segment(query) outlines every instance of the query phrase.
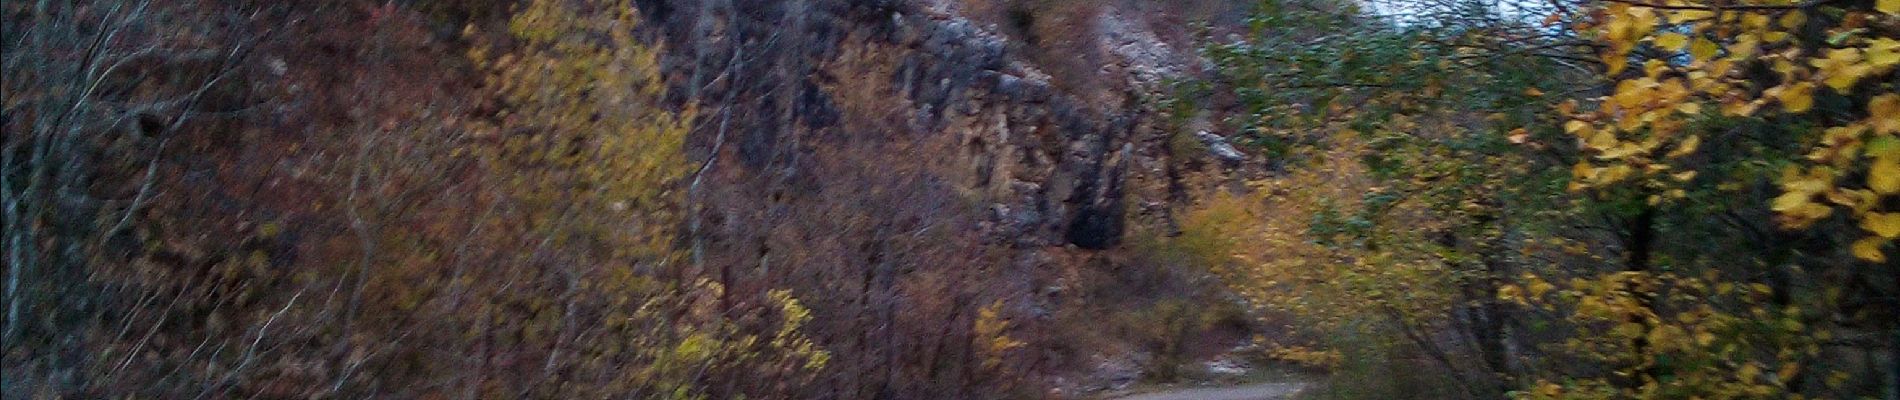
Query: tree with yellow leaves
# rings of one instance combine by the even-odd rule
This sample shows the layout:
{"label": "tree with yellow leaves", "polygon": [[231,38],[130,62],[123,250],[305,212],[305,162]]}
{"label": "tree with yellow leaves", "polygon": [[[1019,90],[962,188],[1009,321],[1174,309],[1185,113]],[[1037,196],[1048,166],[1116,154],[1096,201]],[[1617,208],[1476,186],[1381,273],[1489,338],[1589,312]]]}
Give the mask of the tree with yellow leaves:
{"label": "tree with yellow leaves", "polygon": [[[1236,218],[1278,228],[1258,229],[1234,243],[1250,259],[1230,269],[1229,281],[1261,305],[1292,313],[1317,336],[1355,339],[1324,345],[1347,352],[1346,362],[1388,368],[1397,354],[1415,354],[1437,368],[1433,386],[1466,396],[1491,397],[1512,389],[1511,312],[1496,300],[1500,284],[1525,262],[1515,251],[1548,211],[1568,212],[1568,204],[1549,195],[1556,176],[1541,170],[1548,148],[1531,150],[1534,132],[1523,127],[1544,121],[1549,92],[1564,86],[1553,78],[1576,74],[1539,53],[1514,48],[1561,49],[1562,43],[1529,34],[1530,28],[1473,26],[1458,13],[1401,24],[1367,17],[1349,4],[1337,9],[1295,1],[1264,1],[1249,41],[1211,46],[1208,52],[1220,68],[1220,84],[1232,87],[1244,112],[1231,120],[1242,141],[1282,161],[1288,172],[1255,185],[1259,193],[1239,196],[1249,215]],[[1192,224],[1236,203],[1218,196],[1203,210],[1191,213]],[[1461,340],[1446,343],[1434,337],[1452,333]],[[1405,393],[1404,388],[1368,393]]]}
{"label": "tree with yellow leaves", "polygon": [[1615,89],[1590,108],[1569,102],[1561,111],[1573,117],[1566,127],[1593,157],[1576,164],[1577,189],[1625,185],[1648,189],[1654,203],[1686,195],[1676,184],[1696,178],[1696,166],[1679,161],[1697,155],[1705,136],[1696,121],[1711,118],[1757,119],[1792,128],[1785,134],[1808,140],[1802,162],[1788,167],[1781,177],[1782,194],[1771,204],[1786,228],[1806,228],[1843,210],[1868,234],[1851,246],[1855,256],[1878,263],[1887,259],[1882,248],[1900,235],[1900,214],[1880,204],[1900,191],[1900,150],[1893,136],[1900,135],[1900,100],[1888,78],[1900,61],[1900,45],[1894,25],[1900,21],[1900,2],[1885,0],[1872,3],[1767,1],[1753,2],[1673,1],[1659,3],[1611,2],[1577,24],[1605,44],[1601,57]]}
{"label": "tree with yellow leaves", "polygon": [[[1552,16],[1596,43],[1607,90],[1602,97],[1572,100],[1557,109],[1571,120],[1563,125],[1584,152],[1573,167],[1572,190],[1593,194],[1641,198],[1645,208],[1696,207],[1712,195],[1761,199],[1784,233],[1756,234],[1778,237],[1763,256],[1784,260],[1806,252],[1802,264],[1839,277],[1821,281],[1825,285],[1877,276],[1900,277],[1887,262],[1886,248],[1900,233],[1900,220],[1888,199],[1900,191],[1900,99],[1892,82],[1894,67],[1900,64],[1900,1],[1690,1],[1672,0],[1652,2],[1614,1],[1588,5],[1572,16]],[[1632,378],[1618,393],[1628,398],[1659,398],[1681,373],[1713,371],[1705,369],[1657,369],[1656,362],[1674,359],[1666,338],[1646,337],[1670,332],[1675,323],[1703,319],[1657,315],[1666,299],[1651,295],[1638,299],[1642,309],[1624,319],[1635,324],[1624,336],[1637,359],[1624,360],[1622,374]],[[1762,286],[1783,309],[1748,309],[1754,318],[1788,319],[1792,335],[1826,335],[1802,323],[1835,311],[1852,322],[1887,313],[1833,309],[1844,298],[1840,287],[1830,287],[1815,299],[1792,298],[1786,270],[1806,268],[1769,264],[1771,286]],[[1817,347],[1783,347],[1776,358],[1793,361],[1766,387],[1751,374],[1739,381],[1689,391],[1710,398],[1762,397],[1777,393],[1801,393],[1795,371],[1821,352]],[[1843,243],[1852,257],[1875,264],[1874,269],[1827,272],[1829,249],[1786,243],[1802,236]],[[1852,323],[1855,328],[1893,330],[1891,347],[1900,348],[1900,325]],[[1626,279],[1604,279],[1596,282],[1652,281],[1666,276],[1644,268]],[[1772,199],[1748,196],[1761,181],[1779,181]],[[1890,397],[1900,390],[1900,367],[1894,367],[1886,385]],[[1546,384],[1535,391],[1536,397],[1552,398],[1560,385]],[[1728,359],[1756,372],[1761,359]],[[1852,296],[1880,296],[1876,287],[1846,293]],[[1686,353],[1698,356],[1725,356],[1709,348]],[[1753,344],[1765,350],[1780,342],[1757,340]],[[1714,298],[1676,300],[1708,303]],[[1891,309],[1898,303],[1878,301]]]}
{"label": "tree with yellow leaves", "polygon": [[[1894,85],[1896,1],[1613,1],[1516,3],[1493,9],[1476,2],[1408,7],[1391,19],[1349,6],[1331,8],[1294,1],[1267,2],[1254,27],[1267,31],[1241,43],[1215,45],[1208,53],[1222,69],[1216,87],[1231,88],[1245,112],[1235,118],[1241,141],[1285,161],[1287,171],[1261,185],[1267,194],[1242,202],[1250,215],[1211,218],[1265,225],[1304,213],[1313,247],[1283,238],[1285,229],[1247,229],[1227,243],[1247,257],[1228,280],[1263,305],[1291,312],[1306,326],[1325,326],[1389,314],[1388,328],[1371,335],[1429,351],[1446,370],[1485,371],[1525,398],[1826,398],[1900,392],[1900,363],[1888,363],[1878,385],[1874,373],[1835,367],[1840,358],[1900,348],[1900,327],[1893,324],[1900,273],[1887,265],[1884,251],[1900,230],[1889,196],[1900,188],[1900,161],[1892,127],[1900,126]],[[1224,215],[1230,201],[1218,200],[1191,215]],[[1312,185],[1358,193],[1296,196]],[[1335,152],[1358,152],[1358,164],[1342,169]],[[1394,303],[1387,282],[1402,282],[1407,301]]]}
{"label": "tree with yellow leaves", "polygon": [[523,253],[513,254],[515,269],[494,277],[547,288],[560,295],[551,299],[537,294],[520,297],[507,285],[495,287],[478,313],[508,313],[503,306],[526,307],[528,315],[494,319],[514,333],[514,346],[534,347],[539,373],[516,382],[522,392],[554,397],[602,397],[628,394],[656,398],[719,398],[766,390],[782,393],[823,367],[828,355],[798,330],[810,315],[788,291],[771,291],[754,303],[762,308],[729,310],[719,301],[728,289],[681,267],[675,232],[681,224],[679,181],[690,169],[682,150],[692,111],[668,112],[654,49],[640,45],[632,33],[637,21],[632,4],[623,0],[539,0],[523,3],[508,24],[513,43],[475,48],[468,56],[489,71],[488,86],[496,90],[503,109],[495,123],[476,132],[485,145],[470,150],[502,188],[504,219],[518,221],[497,234],[518,235]]}

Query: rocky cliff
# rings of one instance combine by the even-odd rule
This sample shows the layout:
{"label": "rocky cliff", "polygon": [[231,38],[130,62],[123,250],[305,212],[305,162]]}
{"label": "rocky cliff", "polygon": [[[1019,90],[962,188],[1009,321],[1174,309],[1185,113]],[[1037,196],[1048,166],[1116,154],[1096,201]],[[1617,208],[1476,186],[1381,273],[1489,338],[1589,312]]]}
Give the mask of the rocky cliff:
{"label": "rocky cliff", "polygon": [[[841,142],[945,141],[958,148],[951,154],[907,154],[898,158],[915,162],[917,157],[954,158],[956,169],[941,172],[957,186],[980,193],[988,203],[985,235],[1026,248],[1067,245],[1099,250],[1116,244],[1123,230],[1127,180],[1150,171],[1130,169],[1131,157],[1153,145],[1154,125],[1138,90],[1154,90],[1155,77],[1175,58],[1163,43],[1108,43],[1120,37],[1102,37],[1110,60],[1089,78],[1104,85],[1078,93],[1056,89],[1049,74],[1011,52],[1010,39],[959,14],[944,4],[826,1],[746,2],[707,1],[656,3],[651,18],[666,25],[681,93],[696,97],[718,113],[719,126],[700,133],[698,146],[704,151],[723,145],[738,166],[756,168],[778,162],[781,174],[799,174],[801,161],[790,153],[824,153],[821,148]],[[1099,22],[1126,31],[1145,33],[1115,16],[1105,14]]]}
{"label": "rocky cliff", "polygon": [[[603,395],[858,399],[1060,398],[1086,387],[1133,380],[1143,365],[1134,354],[1177,353],[1185,327],[1152,323],[1198,320],[1208,285],[1143,257],[1141,243],[1170,232],[1169,212],[1194,188],[1195,170],[1221,170],[1154,105],[1169,76],[1193,70],[1184,20],[1213,20],[1227,1],[935,0],[635,0],[632,14],[623,2],[486,0],[273,2],[99,0],[0,7],[7,34],[36,39],[6,42],[8,106],[0,116],[0,174],[9,206],[6,256],[10,285],[1,378],[7,397],[595,398]],[[611,185],[633,201],[590,195]],[[56,176],[55,185],[9,183]]]}
{"label": "rocky cliff", "polygon": [[[690,146],[708,162],[705,185],[700,190],[704,268],[717,269],[729,287],[746,288],[792,281],[794,290],[844,295],[811,301],[824,336],[859,338],[830,344],[864,359],[842,363],[869,383],[844,386],[883,388],[860,395],[912,397],[933,390],[963,390],[962,380],[1014,380],[1071,366],[1080,355],[1064,346],[1063,305],[1077,303],[1086,265],[1102,266],[1132,228],[1166,232],[1170,208],[1181,197],[1180,169],[1206,165],[1203,154],[1172,150],[1174,128],[1152,106],[1168,78],[1196,64],[1186,45],[1167,43],[1153,28],[1221,2],[1187,2],[1173,10],[1142,3],[793,0],[789,1],[649,1],[642,4],[666,45],[673,92],[702,111]],[[956,347],[933,342],[975,335],[958,326],[992,303],[1004,305],[1015,337],[1029,339],[1029,351],[1009,352],[1005,364],[1017,371],[989,376],[977,371],[889,372],[889,365],[934,365],[939,357],[981,358],[981,354],[937,354]],[[1045,385],[1036,378],[1010,383],[1028,389]],[[1180,153],[1197,160],[1171,160]]]}

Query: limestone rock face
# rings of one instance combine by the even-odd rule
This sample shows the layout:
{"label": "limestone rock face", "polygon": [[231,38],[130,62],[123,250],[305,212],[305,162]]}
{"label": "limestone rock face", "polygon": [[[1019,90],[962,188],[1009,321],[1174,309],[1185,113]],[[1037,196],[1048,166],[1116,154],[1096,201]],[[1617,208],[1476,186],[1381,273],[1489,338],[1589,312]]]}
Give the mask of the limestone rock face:
{"label": "limestone rock face", "polygon": [[[717,118],[726,132],[722,140],[714,128],[696,131],[695,146],[705,153],[720,139],[741,167],[774,166],[790,177],[804,172],[801,157],[829,157],[836,144],[948,142],[953,152],[896,156],[901,160],[954,159],[943,178],[988,204],[983,233],[994,241],[1022,248],[1069,245],[1098,250],[1117,245],[1125,228],[1131,195],[1149,203],[1167,200],[1162,185],[1129,185],[1130,181],[1160,181],[1167,142],[1146,102],[1159,92],[1162,79],[1182,72],[1183,56],[1140,21],[1117,9],[1098,10],[1086,23],[1083,49],[1107,61],[1099,70],[1066,80],[1092,82],[1063,89],[999,30],[959,13],[972,8],[953,0],[903,1],[795,0],[785,1],[694,0],[655,2],[647,8],[667,10],[664,17],[650,16],[662,25],[677,93],[695,97],[704,110],[730,110],[702,117]],[[1215,156],[1223,158],[1239,155],[1229,147]]]}
{"label": "limestone rock face", "polygon": [[[700,114],[688,148],[708,165],[704,187],[695,188],[707,267],[724,269],[732,287],[744,287],[747,280],[793,285],[792,290],[831,293],[810,303],[823,337],[868,337],[862,341],[826,344],[864,360],[839,360],[843,369],[863,368],[862,379],[881,380],[895,393],[933,390],[877,373],[879,364],[932,365],[934,361],[895,361],[879,357],[934,357],[927,344],[877,338],[912,312],[931,329],[974,314],[973,307],[1001,299],[1022,329],[1034,332],[1070,292],[1040,289],[1067,285],[1090,252],[1114,251],[1132,228],[1165,223],[1180,190],[1171,132],[1152,106],[1167,78],[1200,64],[1152,29],[1155,10],[1120,10],[1107,6],[1070,10],[1062,22],[1080,24],[1064,35],[1050,34],[1046,25],[1031,38],[994,9],[1004,1],[950,0],[643,0],[649,28],[665,46],[663,60],[677,102],[694,106]],[[907,296],[961,302],[942,309],[878,299],[901,289]],[[1047,369],[1060,361],[1031,359],[1024,363]],[[915,336],[954,336],[956,327]],[[931,286],[944,279],[961,280],[955,286]],[[944,290],[942,295],[917,295],[916,290]]]}

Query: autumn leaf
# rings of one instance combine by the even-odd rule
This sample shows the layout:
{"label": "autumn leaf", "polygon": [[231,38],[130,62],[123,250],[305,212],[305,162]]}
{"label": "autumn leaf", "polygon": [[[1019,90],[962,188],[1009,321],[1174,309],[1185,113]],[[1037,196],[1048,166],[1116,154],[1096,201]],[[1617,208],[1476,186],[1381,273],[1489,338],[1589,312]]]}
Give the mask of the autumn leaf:
{"label": "autumn leaf", "polygon": [[1682,49],[1688,42],[1688,37],[1679,33],[1671,32],[1659,36],[1654,39],[1654,43],[1658,48],[1673,51]]}
{"label": "autumn leaf", "polygon": [[1860,227],[1881,237],[1889,239],[1900,237],[1900,213],[1876,213],[1865,214],[1861,220]]}
{"label": "autumn leaf", "polygon": [[1507,137],[1508,141],[1515,144],[1524,144],[1528,139],[1529,135],[1529,131],[1525,128],[1520,127],[1510,131]]}
{"label": "autumn leaf", "polygon": [[1884,252],[1881,248],[1888,240],[1876,237],[1867,237],[1859,240],[1852,244],[1851,251],[1857,258],[1873,262],[1885,262],[1886,258]]}
{"label": "autumn leaf", "polygon": [[1701,142],[1701,135],[1691,135],[1678,143],[1675,149],[1664,156],[1668,158],[1678,158],[1692,154],[1698,149]]}
{"label": "autumn leaf", "polygon": [[1690,46],[1689,53],[1695,60],[1706,61],[1713,60],[1720,49],[1718,45],[1714,42],[1704,38],[1696,38]]}
{"label": "autumn leaf", "polygon": [[1885,68],[1900,64],[1900,40],[1884,38],[1870,40],[1866,50],[1865,57],[1871,68]]}
{"label": "autumn leaf", "polygon": [[1886,134],[1900,134],[1900,95],[1890,94],[1884,94],[1870,99],[1868,103],[1869,125],[1875,133]]}
{"label": "autumn leaf", "polygon": [[1889,194],[1900,193],[1900,141],[1889,137],[1882,137],[1868,145],[1867,154],[1874,159],[1867,177],[1868,187],[1880,194]]}
{"label": "autumn leaf", "polygon": [[1791,113],[1800,113],[1805,112],[1812,108],[1813,102],[1812,92],[1813,84],[1806,82],[1799,82],[1788,85],[1777,88],[1781,90],[1776,93],[1776,98],[1780,100],[1785,110]]}

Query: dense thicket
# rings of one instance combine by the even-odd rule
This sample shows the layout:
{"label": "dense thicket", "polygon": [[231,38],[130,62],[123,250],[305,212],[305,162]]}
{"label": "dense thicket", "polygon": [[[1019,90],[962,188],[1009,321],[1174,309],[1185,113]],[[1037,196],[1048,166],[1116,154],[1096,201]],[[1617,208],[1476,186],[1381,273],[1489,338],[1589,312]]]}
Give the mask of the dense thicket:
{"label": "dense thicket", "polygon": [[[1083,308],[1055,312],[1035,305],[1056,274],[1041,235],[1062,238],[1060,216],[1022,226],[1021,239],[985,226],[984,198],[963,185],[969,174],[961,159],[918,155],[962,154],[958,136],[902,133],[933,131],[908,95],[945,103],[962,87],[912,91],[904,80],[939,82],[938,75],[975,76],[1003,58],[963,47],[963,31],[930,36],[934,47],[962,52],[919,54],[889,13],[915,10],[900,2],[802,1],[168,1],[4,2],[5,96],[0,176],[5,212],[5,342],[0,394],[8,398],[1009,398],[1038,395],[1044,372],[1086,356],[1047,321],[1097,327]],[[992,61],[975,66],[917,61],[980,56]],[[1053,121],[1039,108],[1020,113]]]}
{"label": "dense thicket", "polygon": [[784,396],[810,383],[831,357],[802,331],[812,315],[792,291],[775,289],[735,294],[687,264],[679,243],[683,181],[692,170],[682,144],[694,110],[667,105],[654,50],[635,39],[637,11],[624,1],[523,1],[493,21],[471,23],[459,38],[426,15],[391,4],[97,1],[5,3],[5,143],[0,150],[7,250],[4,394],[7,398],[330,398],[390,396],[405,398],[723,398]]}
{"label": "dense thicket", "polygon": [[[1198,357],[1229,351],[1251,333],[1268,357],[1330,374],[1310,395],[1327,398],[1704,399],[1900,397],[1900,110],[1900,0],[1260,1],[1242,22],[1221,2],[952,1],[726,0],[321,1],[94,0],[0,2],[0,295],[0,396],[10,398],[1042,398],[1100,383],[1063,380],[1121,367],[1159,382],[1195,376]],[[1185,11],[1227,26],[1144,28],[1126,10]],[[1201,47],[1172,61],[1165,42],[1197,34]],[[1153,97],[1142,91],[1178,72],[1178,94]]]}
{"label": "dense thicket", "polygon": [[[1900,3],[1888,1],[1666,1],[1556,2],[1368,2],[1341,6],[1268,0],[1254,19],[1255,35],[1205,49],[1218,67],[1214,78],[1188,85],[1180,111],[1213,110],[1260,151],[1277,156],[1281,172],[1239,195],[1218,195],[1195,212],[1185,238],[1204,238],[1220,272],[1261,307],[1302,328],[1307,341],[1283,340],[1277,355],[1337,370],[1329,395],[1345,398],[1406,397],[1576,399],[1771,398],[1895,398],[1900,387],[1900,270],[1888,261],[1889,241],[1900,233],[1891,216],[1894,168],[1896,34],[1900,34]],[[1383,378],[1417,366],[1436,377]]]}

